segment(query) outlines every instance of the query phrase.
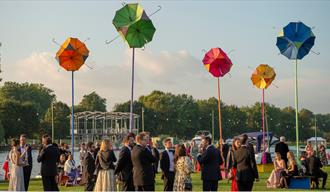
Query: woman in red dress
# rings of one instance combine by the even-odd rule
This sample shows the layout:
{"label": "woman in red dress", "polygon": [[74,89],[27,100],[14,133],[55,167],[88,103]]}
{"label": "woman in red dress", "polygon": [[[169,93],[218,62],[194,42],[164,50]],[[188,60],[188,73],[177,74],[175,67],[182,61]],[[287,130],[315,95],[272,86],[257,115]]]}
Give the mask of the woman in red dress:
{"label": "woman in red dress", "polygon": [[227,171],[229,171],[228,175],[228,179],[232,181],[231,190],[232,191],[238,191],[238,188],[236,178],[236,168],[234,168],[234,153],[237,149],[241,147],[240,139],[237,137],[235,137],[232,142],[232,146],[228,153],[227,157],[227,161],[226,167]]}

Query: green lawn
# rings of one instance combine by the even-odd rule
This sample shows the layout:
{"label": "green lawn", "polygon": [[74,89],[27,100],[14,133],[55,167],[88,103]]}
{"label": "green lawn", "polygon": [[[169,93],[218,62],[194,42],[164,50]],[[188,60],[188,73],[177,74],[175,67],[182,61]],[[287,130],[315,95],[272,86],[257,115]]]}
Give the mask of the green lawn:
{"label": "green lawn", "polygon": [[[267,189],[266,186],[266,181],[270,173],[261,173],[260,176],[260,180],[259,182],[255,182],[253,190],[262,191],[281,190],[283,189]],[[202,189],[202,182],[200,179],[200,173],[196,173],[192,175],[193,181],[193,190],[196,191],[201,191]],[[31,180],[29,189],[32,191],[41,191],[43,190],[42,183],[40,179],[35,179]],[[230,190],[230,186],[231,184],[226,180],[224,180],[219,182],[219,190],[224,191],[228,191]],[[84,188],[82,186],[68,187],[62,187],[61,185],[60,190],[63,191],[83,191]],[[163,187],[162,181],[160,178],[160,174],[158,174],[156,178],[156,190],[158,191],[162,191]],[[0,191],[7,190],[8,186],[8,182],[1,182],[0,185]],[[328,177],[327,183],[328,183],[327,188],[329,191],[330,187],[330,180]],[[329,166],[324,169],[329,173],[327,174],[330,174],[330,168]],[[288,191],[290,190],[285,190]]]}

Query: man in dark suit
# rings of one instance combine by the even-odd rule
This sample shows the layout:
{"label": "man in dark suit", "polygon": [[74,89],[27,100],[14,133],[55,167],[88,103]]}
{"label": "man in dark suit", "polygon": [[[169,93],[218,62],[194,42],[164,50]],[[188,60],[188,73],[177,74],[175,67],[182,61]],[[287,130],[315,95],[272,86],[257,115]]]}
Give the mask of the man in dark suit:
{"label": "man in dark suit", "polygon": [[[255,178],[258,182],[259,178],[254,153],[254,149],[252,152],[251,147],[251,145],[249,148],[247,141],[247,135],[243,135],[241,138],[241,147],[237,150],[235,151],[234,156],[234,165],[237,169],[236,178],[239,191],[252,191],[253,185]],[[253,145],[252,148],[253,150]]]}
{"label": "man in dark suit", "polygon": [[320,160],[316,155],[315,157],[315,151],[308,151],[307,165],[308,169],[309,175],[314,177],[313,180],[314,180],[316,184],[316,188],[318,189],[319,185],[319,178],[322,178],[323,180],[322,185],[322,189],[325,189],[326,182],[327,180],[328,174],[321,169],[323,165],[322,164]]}
{"label": "man in dark suit", "polygon": [[20,137],[20,146],[19,150],[22,155],[24,152],[24,156],[23,158],[24,162],[23,169],[24,181],[25,191],[28,191],[29,184],[32,168],[32,152],[31,154],[32,149],[31,146],[26,143],[26,135],[24,134],[23,133]]}
{"label": "man in dark suit", "polygon": [[40,169],[44,190],[45,191],[59,191],[55,178],[57,174],[57,164],[59,157],[59,149],[56,147],[52,145],[52,141],[50,137],[47,135],[43,135],[42,140],[42,142],[43,146],[39,152],[37,159],[37,160],[40,164],[41,161],[41,171]]}
{"label": "man in dark suit", "polygon": [[280,141],[277,145],[276,143],[275,150],[275,152],[277,152],[281,154],[281,157],[285,162],[287,166],[288,159],[287,158],[287,153],[289,152],[289,148],[287,144],[285,142],[285,137],[283,136],[280,137]]}
{"label": "man in dark suit", "polygon": [[131,152],[131,156],[133,167],[133,180],[136,191],[154,191],[155,189],[154,183],[155,184],[153,167],[152,165],[156,160],[153,156],[149,149],[146,148],[147,143],[149,138],[147,134],[143,132],[139,133],[136,137],[136,141],[137,145],[134,146]]}
{"label": "man in dark suit", "polygon": [[95,183],[95,174],[94,176],[95,168],[95,162],[94,155],[92,150],[93,146],[93,142],[89,142],[85,145],[86,149],[86,153],[85,153],[83,158],[82,161],[83,173],[82,171],[83,177],[82,175],[83,180],[82,183],[85,183],[85,191],[93,191]]}
{"label": "man in dark suit", "polygon": [[122,186],[121,191],[133,191],[135,190],[133,182],[133,166],[131,158],[131,151],[134,145],[134,141],[135,137],[133,133],[129,133],[124,137],[123,142],[124,146],[122,148],[120,152],[118,161],[117,165],[115,169],[115,173],[118,177],[119,181],[123,182],[122,183]]}
{"label": "man in dark suit", "polygon": [[172,150],[172,142],[171,138],[166,138],[163,142],[165,149],[161,154],[160,157],[160,167],[162,171],[162,178],[164,182],[164,191],[173,191],[173,187],[175,174],[174,169],[175,165],[174,164],[174,150]]}
{"label": "man in dark suit", "polygon": [[201,141],[201,145],[200,154],[198,154],[197,159],[201,166],[201,178],[203,181],[203,191],[217,191],[218,189],[218,181],[222,179],[220,169],[220,164],[221,166],[223,162],[222,160],[220,151],[215,148],[212,144],[212,139],[209,137],[203,137]]}

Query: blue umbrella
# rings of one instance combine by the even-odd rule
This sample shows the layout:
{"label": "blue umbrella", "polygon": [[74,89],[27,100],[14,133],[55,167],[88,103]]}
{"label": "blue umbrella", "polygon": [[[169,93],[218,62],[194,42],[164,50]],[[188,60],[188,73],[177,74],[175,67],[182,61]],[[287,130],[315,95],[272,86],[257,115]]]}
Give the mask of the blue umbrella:
{"label": "blue umbrella", "polygon": [[308,54],[313,46],[315,41],[315,37],[310,27],[306,26],[304,23],[300,22],[291,22],[286,26],[284,27],[277,38],[277,42],[276,44],[282,54],[291,60],[301,59]]}
{"label": "blue umbrella", "polygon": [[300,60],[309,53],[311,49],[314,45],[315,40],[315,36],[312,31],[310,27],[306,26],[303,22],[291,22],[281,30],[278,36],[276,45],[279,49],[282,55],[286,56],[289,60],[295,60],[295,107],[296,129],[296,136],[297,158],[299,154],[299,131],[298,110],[298,79],[297,74],[298,60]]}

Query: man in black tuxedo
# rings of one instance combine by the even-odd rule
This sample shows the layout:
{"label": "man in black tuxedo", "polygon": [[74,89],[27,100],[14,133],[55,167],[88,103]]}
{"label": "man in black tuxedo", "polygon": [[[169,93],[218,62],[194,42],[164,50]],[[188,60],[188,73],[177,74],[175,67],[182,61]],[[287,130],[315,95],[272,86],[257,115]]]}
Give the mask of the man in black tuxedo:
{"label": "man in black tuxedo", "polygon": [[237,169],[236,178],[239,191],[252,191],[253,185],[255,178],[258,182],[259,178],[254,153],[253,146],[248,146],[247,140],[248,138],[246,134],[245,134],[240,139],[241,143],[241,147],[237,150],[235,151],[234,156],[234,165]]}
{"label": "man in black tuxedo", "polygon": [[201,147],[200,152],[197,157],[197,159],[201,166],[201,178],[203,181],[203,191],[217,191],[218,189],[218,181],[222,179],[220,169],[220,164],[221,166],[223,162],[222,160],[220,151],[215,148],[212,144],[212,139],[209,137],[203,137],[201,141]]}
{"label": "man in black tuxedo", "polygon": [[40,164],[41,161],[41,171],[40,169],[44,190],[45,191],[59,191],[55,178],[57,174],[57,163],[59,159],[59,149],[56,147],[52,145],[52,141],[50,137],[47,135],[43,135],[42,140],[42,142],[43,146],[39,152],[37,159],[37,160]]}
{"label": "man in black tuxedo", "polygon": [[316,184],[316,188],[320,187],[319,186],[319,178],[323,178],[322,187],[322,189],[325,189],[326,182],[327,180],[328,174],[321,169],[323,166],[320,160],[316,155],[315,157],[315,152],[314,150],[312,151],[308,151],[307,165],[308,169],[309,175],[315,177],[313,178]]}
{"label": "man in black tuxedo", "polygon": [[162,177],[164,184],[164,191],[173,191],[173,187],[175,174],[174,169],[175,165],[174,164],[174,151],[172,148],[172,142],[171,138],[166,138],[163,142],[165,149],[161,154],[160,157],[160,167],[162,171]]}
{"label": "man in black tuxedo", "polygon": [[28,191],[29,184],[32,168],[32,150],[31,146],[26,143],[26,136],[27,135],[24,134],[20,135],[20,146],[19,150],[22,155],[24,152],[24,156],[23,158],[24,162],[23,169],[24,181],[25,191]]}
{"label": "man in black tuxedo", "polygon": [[124,137],[123,142],[124,146],[122,148],[120,152],[118,162],[115,169],[115,173],[120,181],[122,182],[122,186],[121,191],[133,191],[135,190],[133,182],[133,166],[131,158],[131,151],[134,145],[134,141],[135,137],[133,133],[129,133]]}
{"label": "man in black tuxedo", "polygon": [[282,158],[285,162],[287,166],[288,159],[287,158],[287,153],[289,152],[289,148],[288,146],[285,142],[285,137],[283,136],[280,137],[280,141],[279,143],[275,145],[275,152],[277,152],[281,154],[281,160]]}
{"label": "man in black tuxedo", "polygon": [[81,182],[85,183],[85,191],[93,191],[95,183],[95,174],[94,176],[95,168],[95,162],[94,155],[92,150],[93,146],[93,142],[89,142],[85,145],[86,149],[86,152],[83,157],[82,161],[83,173],[82,171],[83,177],[82,175],[83,181]]}
{"label": "man in black tuxedo", "polygon": [[146,148],[147,143],[149,138],[147,134],[144,132],[141,133],[139,133],[136,137],[136,141],[137,145],[134,146],[131,152],[131,158],[133,166],[133,180],[136,192],[137,191],[154,191],[155,189],[154,183],[155,184],[153,167],[152,165],[156,160],[153,156],[149,149]]}

